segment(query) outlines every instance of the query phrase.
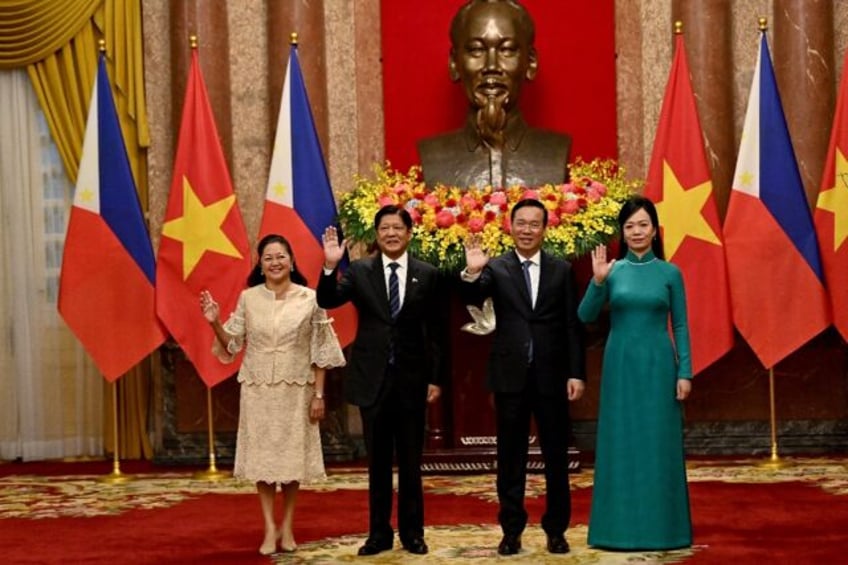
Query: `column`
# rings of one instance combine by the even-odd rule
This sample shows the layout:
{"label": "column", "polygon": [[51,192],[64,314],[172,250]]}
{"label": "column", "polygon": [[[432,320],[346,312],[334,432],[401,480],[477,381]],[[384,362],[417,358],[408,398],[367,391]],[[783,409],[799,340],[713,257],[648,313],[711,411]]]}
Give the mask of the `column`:
{"label": "column", "polygon": [[776,78],[790,133],[805,190],[812,206],[818,193],[829,137],[835,101],[834,83],[835,79],[833,22],[833,3],[825,0],[775,0],[773,14],[773,41],[771,45]]}
{"label": "column", "polygon": [[672,19],[683,23],[683,36],[689,62],[692,83],[705,140],[706,158],[712,174],[713,185],[720,217],[724,217],[729,196],[735,167],[737,149],[734,139],[734,126],[733,111],[734,107],[732,61],[732,20],[730,0],[719,0],[708,2],[700,0],[674,0],[672,6]]}

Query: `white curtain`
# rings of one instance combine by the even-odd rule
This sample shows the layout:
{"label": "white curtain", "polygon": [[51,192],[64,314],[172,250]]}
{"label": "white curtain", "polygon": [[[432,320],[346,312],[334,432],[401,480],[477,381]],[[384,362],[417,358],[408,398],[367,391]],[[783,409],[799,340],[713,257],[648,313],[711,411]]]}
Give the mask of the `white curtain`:
{"label": "white curtain", "polygon": [[103,380],[59,315],[56,304],[63,243],[73,192],[25,70],[0,71],[0,257],[0,459],[40,460],[103,454]]}

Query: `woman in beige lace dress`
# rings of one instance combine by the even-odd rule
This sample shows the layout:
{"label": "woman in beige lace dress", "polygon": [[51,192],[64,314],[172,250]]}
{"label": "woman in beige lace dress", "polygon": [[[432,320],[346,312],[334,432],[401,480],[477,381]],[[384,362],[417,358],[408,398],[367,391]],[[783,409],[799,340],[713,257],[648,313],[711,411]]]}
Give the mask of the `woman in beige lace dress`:
{"label": "woman in beige lace dress", "polygon": [[[248,278],[248,288],[242,292],[235,310],[225,324],[221,324],[219,307],[207,290],[201,293],[200,302],[206,319],[211,323],[217,338],[212,349],[222,361],[229,362],[244,348],[245,352],[238,377],[241,386],[239,423],[233,476],[256,482],[265,526],[265,536],[259,550],[263,555],[275,553],[278,541],[283,551],[291,552],[297,549],[291,526],[299,483],[318,480],[325,477],[318,423],[325,411],[323,393],[326,369],[344,365],[344,357],[326,312],[317,305],[314,291],[308,288],[304,276],[298,272],[290,245],[281,235],[267,235],[258,244],[258,263]],[[276,483],[280,483],[283,496],[283,517],[278,529],[274,517]]]}

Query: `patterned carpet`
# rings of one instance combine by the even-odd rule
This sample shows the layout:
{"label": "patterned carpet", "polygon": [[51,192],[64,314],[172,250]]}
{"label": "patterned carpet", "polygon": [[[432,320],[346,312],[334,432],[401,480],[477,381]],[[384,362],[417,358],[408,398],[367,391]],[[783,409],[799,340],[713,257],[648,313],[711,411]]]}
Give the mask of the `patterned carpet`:
{"label": "patterned carpet", "polygon": [[[230,479],[215,481],[197,480],[184,473],[167,472],[137,475],[132,480],[120,485],[105,484],[92,475],[41,476],[15,475],[0,477],[0,519],[49,520],[59,518],[90,518],[100,516],[118,516],[137,509],[153,510],[173,507],[191,499],[211,494],[254,494],[254,485]],[[427,525],[426,534],[431,554],[417,558],[399,548],[366,560],[356,557],[356,549],[364,539],[365,531],[303,542],[295,554],[276,554],[270,558],[270,562],[314,564],[354,562],[395,563],[477,563],[497,557],[495,548],[501,534],[492,515],[480,516],[482,523]],[[691,461],[688,467],[689,483],[710,482],[756,484],[803,483],[838,497],[848,494],[848,467],[844,459],[822,458],[787,458],[783,467],[772,468],[762,459],[723,461]],[[667,552],[605,552],[586,547],[586,523],[575,523],[567,532],[572,551],[568,558],[570,563],[590,564],[649,563],[678,563],[696,556],[708,547],[698,545],[686,550]],[[492,475],[452,475],[448,476],[425,476],[425,489],[428,495],[454,495],[491,503],[496,502]],[[361,470],[332,470],[327,480],[319,484],[305,485],[304,490],[319,493],[367,490],[367,478]],[[523,548],[520,554],[510,559],[510,563],[531,563],[562,562],[562,556],[552,556],[545,551],[544,535],[537,526],[528,527],[523,538]],[[528,477],[527,499],[544,495],[544,476],[533,474]],[[572,476],[572,488],[577,493],[592,486],[592,472],[587,469]]]}

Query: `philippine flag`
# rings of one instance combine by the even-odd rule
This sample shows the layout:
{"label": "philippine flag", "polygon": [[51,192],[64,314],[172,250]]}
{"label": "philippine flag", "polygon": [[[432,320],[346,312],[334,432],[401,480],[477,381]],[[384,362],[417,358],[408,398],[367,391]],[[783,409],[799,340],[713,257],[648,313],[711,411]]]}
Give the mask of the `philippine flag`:
{"label": "philippine flag", "polygon": [[[285,78],[259,237],[274,233],[283,235],[292,245],[298,268],[305,276],[314,289],[321,273],[324,258],[323,254],[322,235],[327,226],[336,224],[337,210],[307,95],[297,55],[297,46],[292,44]],[[357,317],[354,305],[348,304],[330,311],[339,340],[343,347],[351,343],[356,333]]]}
{"label": "philippine flag", "polygon": [[129,370],[163,342],[166,337],[156,315],[154,296],[155,267],[153,251],[138,198],[115,109],[105,65],[105,55],[101,54],[92,94],[79,171],[64,247],[58,303],[59,312],[107,380],[113,381]]}
{"label": "philippine flag", "polygon": [[724,228],[725,245],[734,322],[765,368],[772,367],[826,328],[829,323],[824,285],[817,241],[810,210],[795,157],[780,100],[766,38],[763,31],[743,129],[741,143]]}

